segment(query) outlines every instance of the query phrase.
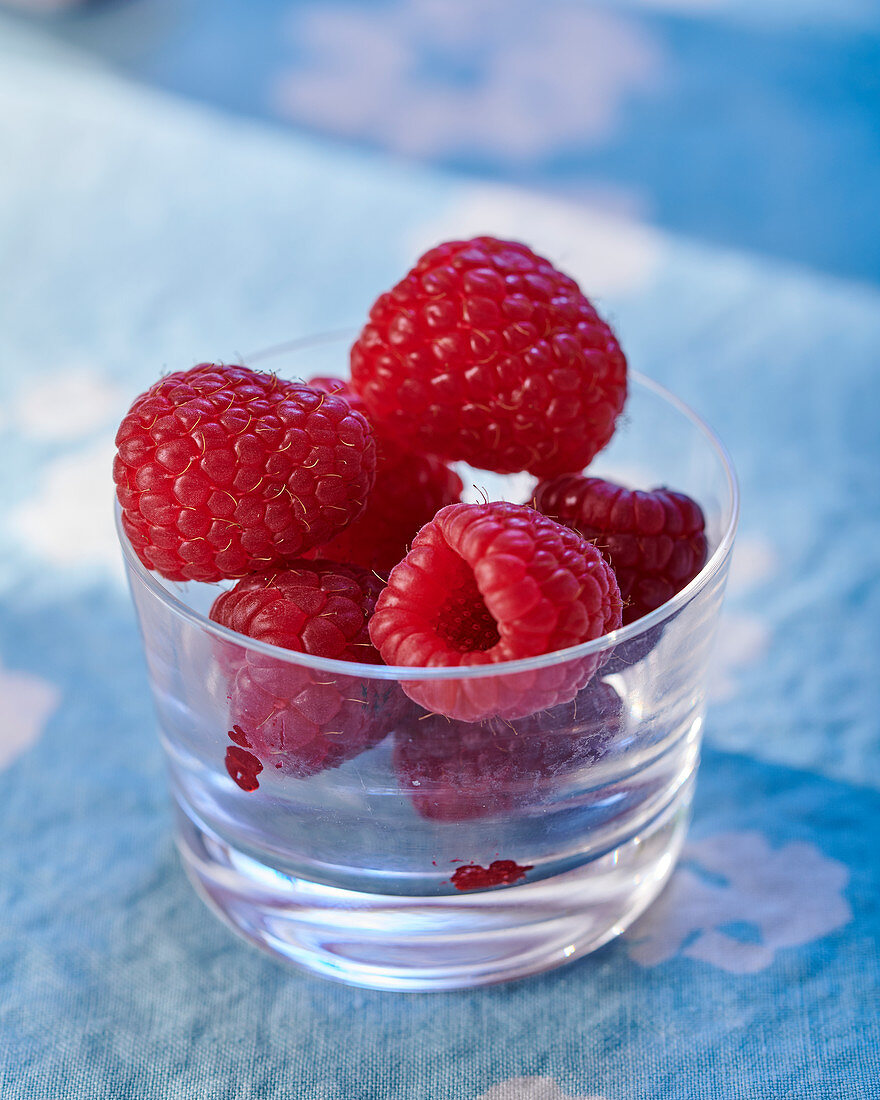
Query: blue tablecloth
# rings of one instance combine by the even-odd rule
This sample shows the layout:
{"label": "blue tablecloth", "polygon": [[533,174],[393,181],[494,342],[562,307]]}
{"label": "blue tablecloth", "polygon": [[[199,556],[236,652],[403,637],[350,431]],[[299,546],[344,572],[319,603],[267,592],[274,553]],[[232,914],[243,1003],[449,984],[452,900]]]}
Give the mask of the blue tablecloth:
{"label": "blue tablecloth", "polygon": [[[416,165],[198,104],[131,81],[82,51],[86,24],[140,76],[176,87],[194,55],[162,22],[206,6],[145,1],[102,8],[50,32],[0,15],[0,696],[0,1096],[5,1100],[236,1098],[334,1100],[723,1100],[853,1100],[880,1096],[880,856],[880,687],[880,509],[878,432],[880,291],[870,280],[878,227],[866,221],[845,262],[817,253],[796,267],[766,233],[752,253],[674,234],[625,203],[573,201]],[[288,971],[232,938],[191,892],[172,849],[169,806],[141,652],[111,527],[109,474],[114,426],[132,398],[163,370],[243,354],[297,335],[358,324],[374,296],[435,240],[478,232],[520,236],[573,272],[614,322],[634,366],[675,389],[715,426],[736,458],[743,486],[743,520],[718,651],[693,827],[682,864],[659,903],[623,938],[571,967],[527,981],[472,993],[401,996],[348,989]],[[617,51],[603,78],[649,97],[661,71],[649,17],[641,21],[597,4],[578,9]],[[288,25],[311,21],[298,49],[357,45],[330,16],[354,18],[366,50],[368,5],[289,5]],[[871,31],[869,4],[839,3],[819,34],[820,3],[790,0],[813,43]],[[538,139],[526,120],[507,134],[508,161]],[[404,65],[380,31],[369,41],[387,60],[371,80]],[[592,122],[597,142],[625,106],[612,97]],[[220,4],[205,30],[221,36],[234,4]],[[732,33],[742,33],[761,5],[740,4]],[[845,251],[833,222],[816,228],[840,257]],[[412,4],[416,28],[432,25],[432,3]],[[852,164],[854,194],[877,167]],[[482,0],[467,9],[496,18],[505,6]],[[313,126],[337,134],[327,102]],[[305,94],[289,79],[283,99],[290,107]],[[142,37],[109,33],[131,19]],[[843,215],[829,175],[828,208]],[[848,265],[862,283],[831,274]]]}

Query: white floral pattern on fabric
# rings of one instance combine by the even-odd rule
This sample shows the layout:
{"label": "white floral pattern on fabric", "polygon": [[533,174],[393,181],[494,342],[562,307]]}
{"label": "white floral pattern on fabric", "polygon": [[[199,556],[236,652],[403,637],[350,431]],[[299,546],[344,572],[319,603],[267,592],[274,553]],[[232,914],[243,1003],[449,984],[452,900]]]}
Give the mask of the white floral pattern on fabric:
{"label": "white floral pattern on fabric", "polygon": [[42,737],[47,723],[60,702],[60,693],[56,686],[33,674],[10,670],[0,666],[0,773],[8,767]]}
{"label": "white floral pattern on fabric", "polygon": [[13,403],[13,416],[16,428],[22,434],[38,440],[65,441],[87,438],[95,430],[120,419],[126,406],[120,389],[84,364],[73,363],[37,379],[29,378]]}
{"label": "white floral pattern on fabric", "polygon": [[546,1077],[519,1077],[497,1084],[474,1100],[607,1100],[598,1094],[583,1095],[575,1097],[561,1089],[554,1079]]}
{"label": "white floral pattern on fabric", "polygon": [[685,846],[680,867],[655,905],[625,933],[631,959],[644,966],[654,966],[680,955],[704,962],[731,973],[753,973],[770,967],[778,950],[807,945],[850,922],[853,913],[843,894],[850,873],[843,864],[822,854],[814,844],[792,841],[775,850],[759,832],[725,832]]}
{"label": "white floral pattern on fabric", "polygon": [[292,10],[289,34],[304,62],[278,79],[274,103],[282,115],[338,135],[377,140],[390,150],[421,156],[461,153],[492,154],[514,163],[530,161],[568,146],[580,148],[597,143],[617,129],[625,100],[633,93],[649,91],[658,85],[663,64],[658,45],[640,23],[605,10],[548,0],[538,6],[527,0],[405,0],[369,6],[323,0]]}
{"label": "white floral pattern on fabric", "polygon": [[661,265],[666,247],[663,234],[629,216],[572,204],[501,186],[471,186],[437,218],[423,223],[409,238],[410,251],[415,256],[445,239],[460,239],[482,234],[518,240],[528,226],[529,241],[535,249],[577,279],[587,296],[633,292],[646,285]]}
{"label": "white floral pattern on fabric", "polygon": [[716,702],[726,701],[737,696],[739,688],[737,672],[757,660],[768,650],[770,631],[764,620],[754,616],[731,611],[724,614],[720,622],[709,675],[709,697]]}
{"label": "white floral pattern on fabric", "polygon": [[19,505],[10,515],[10,527],[29,554],[39,557],[51,565],[62,567],[96,566],[106,571],[106,576],[124,582],[121,554],[113,525],[113,486],[110,472],[115,451],[112,438],[105,438],[82,450],[61,455],[45,465],[42,487],[32,498]]}

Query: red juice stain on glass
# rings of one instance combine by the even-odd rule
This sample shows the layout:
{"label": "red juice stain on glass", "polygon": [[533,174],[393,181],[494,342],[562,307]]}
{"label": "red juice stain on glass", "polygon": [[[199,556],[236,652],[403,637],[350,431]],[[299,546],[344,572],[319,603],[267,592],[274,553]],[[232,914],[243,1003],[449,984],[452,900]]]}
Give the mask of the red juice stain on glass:
{"label": "red juice stain on glass", "polygon": [[524,878],[526,873],[532,869],[533,865],[521,866],[511,860],[495,860],[486,868],[473,864],[467,864],[457,868],[451,878],[452,884],[459,890],[471,890],[513,884]]}
{"label": "red juice stain on glass", "polygon": [[228,737],[236,744],[244,748],[250,748],[251,746],[246,734],[239,725],[233,725],[231,730],[228,731]]}
{"label": "red juice stain on glass", "polygon": [[259,788],[258,774],[263,770],[263,765],[254,754],[233,744],[227,748],[225,759],[226,769],[233,780],[243,791],[252,792]]}

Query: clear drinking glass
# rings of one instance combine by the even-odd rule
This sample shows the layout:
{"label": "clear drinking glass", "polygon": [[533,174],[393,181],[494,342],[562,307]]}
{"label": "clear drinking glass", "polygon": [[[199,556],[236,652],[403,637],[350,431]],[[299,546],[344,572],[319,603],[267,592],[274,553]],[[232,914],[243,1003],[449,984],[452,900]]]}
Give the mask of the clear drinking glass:
{"label": "clear drinking glass", "polygon": [[[247,639],[208,620],[208,611],[222,586],[168,582],[144,569],[117,523],[134,601],[138,613],[177,813],[177,840],[189,878],[209,906],[248,941],[313,972],[358,985],[393,990],[433,990],[469,987],[525,976],[583,956],[620,933],[651,903],[671,873],[686,831],[700,747],[706,673],[724,589],[738,512],[736,480],[724,447],[691,411],[659,385],[632,372],[626,411],[611,443],[589,471],[643,489],[665,484],[697,499],[705,514],[710,557],[701,573],[668,604],[613,634],[569,650],[501,665],[466,669],[405,669],[318,659]],[[248,361],[291,378],[347,373],[348,339],[333,337],[289,345]],[[561,684],[583,685],[570,702],[537,713],[468,724],[431,713],[432,703],[452,696],[498,699],[502,713],[510,700],[527,698],[536,708]],[[535,481],[526,475],[501,477],[459,466],[469,499],[528,501]]]}

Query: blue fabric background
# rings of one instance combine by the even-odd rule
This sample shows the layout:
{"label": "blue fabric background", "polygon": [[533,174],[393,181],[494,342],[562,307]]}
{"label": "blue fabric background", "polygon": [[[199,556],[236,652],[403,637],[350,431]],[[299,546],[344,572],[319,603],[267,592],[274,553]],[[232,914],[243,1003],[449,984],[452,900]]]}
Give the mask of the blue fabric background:
{"label": "blue fabric background", "polygon": [[880,183],[880,76],[880,10],[873,0],[476,0],[263,0],[115,0],[72,14],[51,27],[52,34],[148,83],[221,105],[224,109],[349,139],[364,148],[407,155],[457,170],[638,210],[674,232],[796,260],[824,270],[876,281],[880,276],[880,233],[875,205]]}
{"label": "blue fabric background", "polygon": [[[524,1],[502,26],[494,0],[451,5],[326,3],[136,0],[87,8],[48,24],[0,14],[0,584],[0,1090],[3,1100],[232,1097],[259,1100],[504,1100],[749,1098],[851,1100],[880,1096],[880,862],[876,845],[880,820],[880,511],[878,218],[877,7],[866,2],[703,3],[544,4],[540,27]],[[615,323],[634,366],[672,387],[715,426],[734,455],[743,484],[743,521],[720,640],[691,840],[668,893],[627,936],[567,970],[470,994],[396,996],[342,988],[286,970],[232,938],[190,891],[173,850],[163,769],[139,643],[109,516],[112,434],[130,399],[163,370],[247,352],[301,334],[357,324],[374,297],[436,239],[481,231],[520,236],[573,272]],[[572,86],[596,108],[559,117],[565,95],[551,75],[571,17],[594,82]],[[456,149],[452,87],[469,88],[484,110]],[[546,67],[517,123],[515,58],[533,73],[537,39]],[[364,57],[344,76],[353,41],[384,60],[385,85]],[[371,111],[354,128],[345,112],[360,87]],[[491,88],[509,108],[490,118]],[[318,86],[326,93],[310,115],[304,104]],[[417,132],[434,110],[430,143]]]}

